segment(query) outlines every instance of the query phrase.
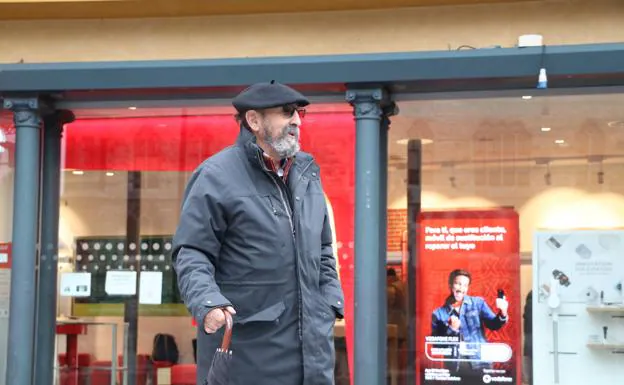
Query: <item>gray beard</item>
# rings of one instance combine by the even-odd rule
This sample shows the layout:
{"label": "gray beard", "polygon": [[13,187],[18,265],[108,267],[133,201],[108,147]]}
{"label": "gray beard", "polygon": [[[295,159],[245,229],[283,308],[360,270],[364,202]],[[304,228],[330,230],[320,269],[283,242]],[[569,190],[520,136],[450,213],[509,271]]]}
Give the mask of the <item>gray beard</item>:
{"label": "gray beard", "polygon": [[[294,127],[286,126],[282,131],[280,135],[272,138],[269,133],[271,131],[265,128],[263,141],[282,159],[289,158],[295,155],[300,150],[299,135],[299,127]],[[291,131],[296,132],[294,137],[288,134]]]}

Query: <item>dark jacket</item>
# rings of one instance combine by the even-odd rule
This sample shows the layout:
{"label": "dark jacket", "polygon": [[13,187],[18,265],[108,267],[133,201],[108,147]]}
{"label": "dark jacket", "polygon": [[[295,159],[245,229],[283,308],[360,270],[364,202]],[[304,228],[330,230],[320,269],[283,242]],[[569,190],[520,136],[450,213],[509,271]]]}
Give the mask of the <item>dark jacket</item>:
{"label": "dark jacket", "polygon": [[332,234],[318,166],[309,154],[299,151],[288,174],[287,184],[266,168],[253,134],[242,128],[237,142],[203,162],[193,173],[186,189],[179,223],[174,239],[174,265],[182,298],[198,323],[198,384],[203,384],[215,351],[222,339],[223,328],[210,336],[203,331],[203,319],[210,309],[231,304],[237,310],[231,347],[233,352],[231,385],[326,385],[333,384],[334,352],[333,329],[335,318],[343,316],[343,293],[338,280],[332,246]]}

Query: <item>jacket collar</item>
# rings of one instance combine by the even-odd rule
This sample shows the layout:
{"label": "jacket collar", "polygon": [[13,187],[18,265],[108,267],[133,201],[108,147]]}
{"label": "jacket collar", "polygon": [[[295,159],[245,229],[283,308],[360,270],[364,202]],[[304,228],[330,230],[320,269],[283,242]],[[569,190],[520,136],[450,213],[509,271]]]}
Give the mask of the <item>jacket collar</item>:
{"label": "jacket collar", "polygon": [[[454,297],[450,294],[446,301],[446,307],[449,312],[453,309],[452,305],[454,302]],[[465,305],[471,305],[473,304],[473,300],[471,296],[469,296],[465,295],[462,302],[462,307]]]}
{"label": "jacket collar", "polygon": [[[236,145],[242,148],[251,164],[256,165],[268,170],[263,160],[263,151],[257,144],[255,135],[247,129],[241,125],[239,134],[236,143]],[[312,160],[311,156],[302,152],[296,153],[296,155],[290,172],[297,171],[302,171],[302,170],[308,162]]]}

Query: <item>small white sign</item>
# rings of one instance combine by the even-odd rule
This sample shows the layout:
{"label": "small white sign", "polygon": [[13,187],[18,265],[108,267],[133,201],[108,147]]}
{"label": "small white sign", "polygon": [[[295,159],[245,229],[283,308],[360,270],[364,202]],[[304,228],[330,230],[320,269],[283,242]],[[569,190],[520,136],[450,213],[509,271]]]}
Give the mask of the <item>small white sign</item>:
{"label": "small white sign", "polygon": [[140,272],[139,304],[152,304],[156,305],[162,303],[162,288],[163,276],[162,272],[158,271],[159,272]]}
{"label": "small white sign", "polygon": [[91,273],[86,273],[80,272],[76,273],[72,272],[67,272],[62,274],[61,278],[61,282],[60,295],[67,297],[89,297],[91,294]]}
{"label": "small white sign", "polygon": [[136,293],[137,271],[107,271],[106,276],[105,286],[105,290],[108,295],[135,295]]}
{"label": "small white sign", "polygon": [[8,254],[6,253],[0,253],[0,263],[7,263],[8,261]]}
{"label": "small white sign", "polygon": [[9,318],[10,300],[11,276],[11,269],[0,269],[0,318]]}

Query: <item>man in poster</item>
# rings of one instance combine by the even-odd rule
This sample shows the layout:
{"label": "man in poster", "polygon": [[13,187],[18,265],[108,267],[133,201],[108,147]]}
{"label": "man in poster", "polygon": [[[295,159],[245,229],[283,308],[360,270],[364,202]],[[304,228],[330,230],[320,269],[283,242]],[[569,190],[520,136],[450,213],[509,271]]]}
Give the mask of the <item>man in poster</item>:
{"label": "man in poster", "polygon": [[472,296],[467,295],[472,277],[468,271],[459,269],[451,272],[448,281],[450,293],[443,306],[436,309],[432,315],[432,335],[442,337],[456,337],[457,344],[451,357],[446,357],[445,366],[451,373],[451,375],[461,378],[462,383],[483,383],[482,379],[484,373],[483,369],[488,369],[492,367],[492,363],[481,360],[481,345],[488,342],[485,335],[485,328],[492,330],[499,330],[508,322],[508,309],[509,305],[502,292],[495,301],[499,313],[494,313],[482,297]]}

